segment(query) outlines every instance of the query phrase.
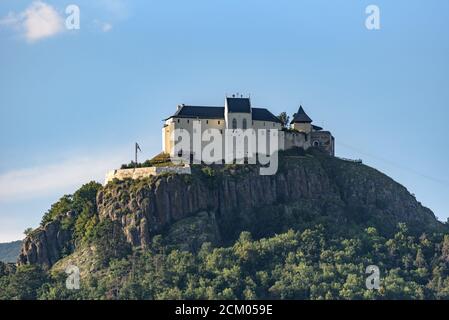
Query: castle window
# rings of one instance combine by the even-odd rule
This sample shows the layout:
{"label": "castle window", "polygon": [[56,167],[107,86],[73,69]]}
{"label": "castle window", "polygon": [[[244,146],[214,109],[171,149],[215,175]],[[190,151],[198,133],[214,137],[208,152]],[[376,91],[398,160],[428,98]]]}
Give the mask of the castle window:
{"label": "castle window", "polygon": [[320,146],[320,142],[318,141],[314,141],[313,144],[314,147],[319,147]]}
{"label": "castle window", "polygon": [[247,120],[245,119],[243,119],[243,121],[242,125],[243,129],[247,129]]}
{"label": "castle window", "polygon": [[180,119],[177,119],[177,122],[180,123]]}
{"label": "castle window", "polygon": [[188,118],[187,123],[190,123],[190,120]]}
{"label": "castle window", "polygon": [[265,126],[266,125],[264,121],[263,125]]}
{"label": "castle window", "polygon": [[206,124],[210,123],[208,122],[210,121],[206,120]]}
{"label": "castle window", "polygon": [[275,123],[273,121],[273,127],[275,127]]}
{"label": "castle window", "polygon": [[232,121],[232,129],[237,129],[237,120],[234,118]]}
{"label": "castle window", "polygon": [[218,121],[218,125],[220,125],[220,121]]}

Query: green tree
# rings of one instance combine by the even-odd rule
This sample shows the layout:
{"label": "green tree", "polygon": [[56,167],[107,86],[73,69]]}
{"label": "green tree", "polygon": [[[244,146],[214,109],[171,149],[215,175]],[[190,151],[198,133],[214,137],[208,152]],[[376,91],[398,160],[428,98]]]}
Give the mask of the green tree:
{"label": "green tree", "polygon": [[39,266],[33,265],[27,265],[23,266],[20,266],[15,273],[3,278],[1,282],[0,282],[2,290],[0,290],[0,300],[32,300],[37,299],[39,289],[48,279],[46,274]]}
{"label": "green tree", "polygon": [[286,112],[283,112],[278,115],[278,118],[281,122],[281,124],[283,128],[287,128],[289,124],[289,121],[290,117],[288,116]]}
{"label": "green tree", "polygon": [[49,222],[53,220],[56,217],[71,210],[72,206],[72,196],[70,195],[64,195],[64,196],[60,198],[58,202],[54,203],[51,207],[44,215],[41,222],[41,225],[44,226]]}

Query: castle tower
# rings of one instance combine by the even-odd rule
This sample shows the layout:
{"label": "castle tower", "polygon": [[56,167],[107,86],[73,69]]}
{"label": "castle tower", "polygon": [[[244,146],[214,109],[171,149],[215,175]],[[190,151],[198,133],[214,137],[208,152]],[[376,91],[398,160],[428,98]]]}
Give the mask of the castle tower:
{"label": "castle tower", "polygon": [[295,129],[300,132],[304,132],[304,133],[308,134],[312,131],[312,127],[311,122],[312,124],[312,119],[306,114],[302,106],[300,106],[298,112],[294,114],[293,120],[291,122],[292,128]]}
{"label": "castle tower", "polygon": [[252,126],[251,103],[249,98],[238,97],[232,96],[234,97],[226,97],[225,102],[224,114],[225,118],[226,128],[229,129],[247,129]]}

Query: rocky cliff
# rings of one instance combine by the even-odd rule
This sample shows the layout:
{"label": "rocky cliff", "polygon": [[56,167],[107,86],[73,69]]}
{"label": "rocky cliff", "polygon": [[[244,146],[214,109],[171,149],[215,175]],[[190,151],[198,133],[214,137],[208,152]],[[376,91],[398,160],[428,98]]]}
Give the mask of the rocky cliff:
{"label": "rocky cliff", "polygon": [[[205,240],[218,244],[234,240],[242,230],[250,230],[256,238],[266,236],[290,229],[301,229],[312,223],[321,222],[334,232],[350,232],[352,226],[364,227],[374,226],[385,234],[391,233],[398,222],[405,222],[411,231],[417,233],[438,231],[444,228],[431,211],[423,206],[402,186],[376,170],[361,164],[326,156],[316,152],[311,154],[281,155],[278,173],[272,176],[261,176],[257,167],[236,165],[211,167],[199,166],[193,167],[192,175],[181,175],[167,174],[140,180],[113,181],[98,192],[96,203],[99,221],[109,219],[118,222],[128,242],[135,247],[149,247],[153,235],[164,234],[167,241],[188,250],[196,250]],[[72,236],[61,227],[61,219],[56,219],[35,231],[25,240],[19,260],[20,263],[37,263],[51,266],[59,259],[64,248],[73,248]]]}
{"label": "rocky cliff", "polygon": [[[73,244],[71,243],[72,237],[72,231],[62,227],[62,217],[58,217],[57,219],[48,223],[44,226],[38,228],[28,235],[23,242],[18,260],[19,264],[40,264],[48,267],[52,265],[61,258],[64,253],[73,249]],[[67,215],[72,214],[69,211]]]}
{"label": "rocky cliff", "polygon": [[[148,246],[150,235],[162,232],[175,222],[199,212],[207,212],[213,219],[213,224],[217,224],[222,238],[231,239],[245,228],[257,233],[256,225],[267,232],[278,232],[290,227],[289,223],[296,224],[296,220],[291,214],[320,215],[337,224],[360,224],[373,225],[386,233],[393,230],[397,223],[404,222],[415,232],[438,229],[440,225],[430,210],[422,206],[405,188],[379,172],[364,165],[321,156],[307,156],[305,157],[284,157],[278,173],[272,176],[262,176],[258,174],[258,169],[253,167],[215,168],[197,169],[193,176],[172,175],[138,183],[131,181],[109,186],[99,193],[97,201],[100,215],[120,222],[129,242],[137,246]],[[270,226],[261,226],[264,222]]]}

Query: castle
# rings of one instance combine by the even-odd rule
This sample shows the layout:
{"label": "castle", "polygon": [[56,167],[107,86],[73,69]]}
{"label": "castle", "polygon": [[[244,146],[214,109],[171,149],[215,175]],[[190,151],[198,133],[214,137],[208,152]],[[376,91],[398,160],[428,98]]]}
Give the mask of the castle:
{"label": "castle", "polygon": [[[185,131],[192,140],[189,144],[189,150],[182,150],[191,156],[195,153],[193,139],[196,131],[199,127],[201,136],[209,131],[215,130],[224,135],[224,130],[237,131],[242,135],[253,129],[252,134],[256,133],[256,145],[259,138],[259,131],[273,132],[277,143],[278,150],[286,150],[297,147],[307,149],[311,147],[320,148],[328,154],[334,156],[335,150],[335,140],[331,133],[318,126],[312,124],[312,119],[307,115],[302,106],[299,107],[288,127],[283,126],[282,121],[265,108],[258,108],[252,107],[250,98],[232,96],[225,98],[224,106],[194,106],[182,104],[178,105],[176,113],[165,119],[162,131],[162,145],[163,153],[173,155],[175,151],[175,131]],[[164,173],[191,174],[190,165],[185,164],[182,166],[150,167],[112,170],[106,174],[105,185],[115,179],[121,180],[126,179],[138,179],[150,176],[156,176]],[[202,147],[210,141],[201,141]]]}
{"label": "castle", "polygon": [[[187,131],[191,137],[194,132],[194,123],[197,122],[201,128],[201,133],[213,129],[217,129],[223,134],[223,129],[240,129],[244,130],[252,128],[256,131],[262,129],[279,130],[279,139],[278,144],[279,150],[285,150],[297,147],[307,149],[313,146],[320,148],[324,151],[333,156],[335,152],[335,140],[330,131],[323,131],[323,128],[312,124],[312,119],[307,115],[302,106],[300,106],[298,111],[294,115],[289,128],[283,128],[281,120],[265,108],[258,108],[252,107],[250,98],[237,97],[234,95],[225,99],[224,106],[194,106],[182,104],[177,106],[177,112],[164,120],[164,125],[162,129],[162,138],[163,152],[169,154],[174,154],[174,149],[173,132],[178,129]],[[193,150],[184,150],[192,154]],[[203,140],[203,144],[208,143]]]}

